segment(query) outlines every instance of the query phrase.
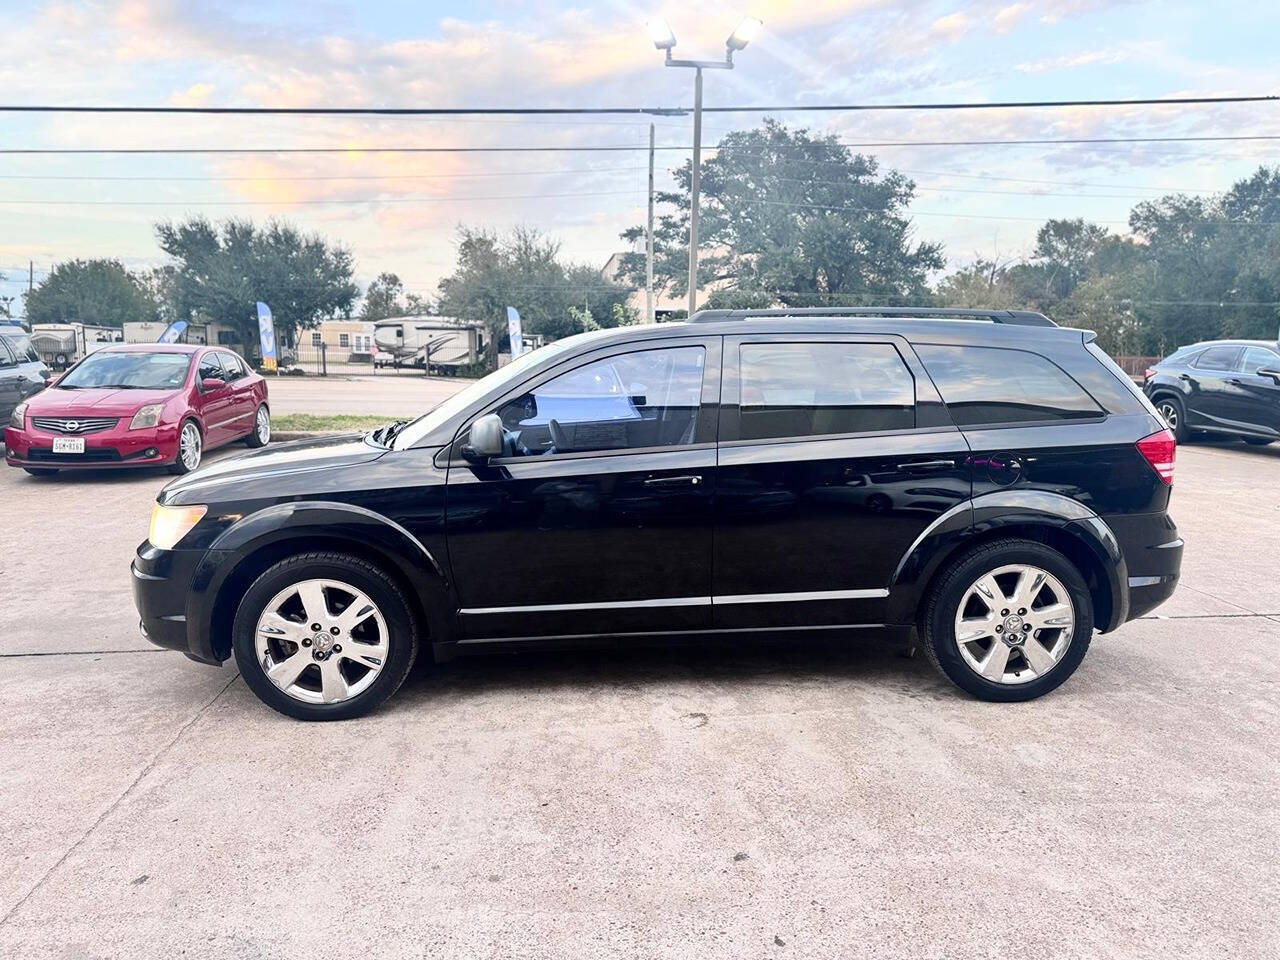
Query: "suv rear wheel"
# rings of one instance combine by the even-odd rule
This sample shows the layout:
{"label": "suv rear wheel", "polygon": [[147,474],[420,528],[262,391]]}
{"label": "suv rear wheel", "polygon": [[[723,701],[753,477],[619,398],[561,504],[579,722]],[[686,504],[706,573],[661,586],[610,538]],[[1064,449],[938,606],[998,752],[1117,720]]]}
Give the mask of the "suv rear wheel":
{"label": "suv rear wheel", "polygon": [[340,553],[318,552],[299,555],[276,563],[255,580],[242,599],[233,622],[233,650],[238,667],[248,686],[268,705],[286,715],[305,720],[350,719],[375,709],[399,688],[408,674],[417,653],[416,624],[408,601],[398,585],[378,567],[362,559]]}
{"label": "suv rear wheel", "polygon": [[1178,443],[1183,443],[1188,439],[1190,432],[1185,422],[1185,409],[1181,400],[1174,396],[1162,396],[1156,402],[1156,409],[1167,425],[1173,432]]}
{"label": "suv rear wheel", "polygon": [[1060,552],[1032,540],[1008,539],[981,546],[956,559],[938,576],[927,600],[921,620],[921,646],[934,665],[958,686],[982,700],[1017,701],[1034,699],[1054,689],[1071,676],[1087,652],[1093,629],[1092,599],[1078,568]]}

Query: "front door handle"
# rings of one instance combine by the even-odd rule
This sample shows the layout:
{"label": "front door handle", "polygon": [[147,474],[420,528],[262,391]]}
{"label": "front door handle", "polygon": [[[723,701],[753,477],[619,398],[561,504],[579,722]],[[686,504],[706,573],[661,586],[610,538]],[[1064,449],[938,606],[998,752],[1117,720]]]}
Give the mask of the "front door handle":
{"label": "front door handle", "polygon": [[898,464],[897,469],[903,471],[939,471],[943,470],[954,469],[956,465],[956,460],[942,459],[938,460],[907,462]]}
{"label": "front door handle", "polygon": [[701,475],[681,475],[683,476],[663,477],[659,477],[647,479],[643,482],[645,486],[698,486],[702,481]]}
{"label": "front door handle", "polygon": [[1238,386],[1242,384],[1241,380],[1237,378],[1227,378],[1224,382],[1229,385],[1236,385]]}

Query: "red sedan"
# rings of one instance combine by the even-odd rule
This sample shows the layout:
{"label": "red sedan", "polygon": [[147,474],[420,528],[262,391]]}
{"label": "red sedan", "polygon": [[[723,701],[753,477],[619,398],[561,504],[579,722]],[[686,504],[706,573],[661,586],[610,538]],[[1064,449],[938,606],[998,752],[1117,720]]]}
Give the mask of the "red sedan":
{"label": "red sedan", "polygon": [[178,475],[198,468],[204,451],[242,439],[251,447],[261,447],[271,439],[266,382],[229,349],[186,345],[139,344],[109,346],[88,355],[44,390],[16,407],[5,432],[6,462],[39,477],[67,468],[166,465]]}

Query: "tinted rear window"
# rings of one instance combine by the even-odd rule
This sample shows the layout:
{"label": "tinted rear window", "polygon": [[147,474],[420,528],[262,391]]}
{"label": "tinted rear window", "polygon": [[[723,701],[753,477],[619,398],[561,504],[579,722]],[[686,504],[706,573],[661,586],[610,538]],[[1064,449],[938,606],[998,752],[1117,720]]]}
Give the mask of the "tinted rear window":
{"label": "tinted rear window", "polygon": [[915,427],[914,379],[896,349],[888,343],[801,342],[742,344],[741,349],[740,437],[747,440],[828,435],[907,429]]}
{"label": "tinted rear window", "polygon": [[916,350],[941,394],[957,426],[971,426],[1042,421],[1060,421],[1101,416],[1102,410],[1083,388],[1059,367],[1045,358],[1027,351],[1000,348],[917,345]]}
{"label": "tinted rear window", "polygon": [[1194,362],[1194,366],[1199,369],[1229,371],[1234,370],[1241,351],[1239,346],[1226,345],[1207,348]]}

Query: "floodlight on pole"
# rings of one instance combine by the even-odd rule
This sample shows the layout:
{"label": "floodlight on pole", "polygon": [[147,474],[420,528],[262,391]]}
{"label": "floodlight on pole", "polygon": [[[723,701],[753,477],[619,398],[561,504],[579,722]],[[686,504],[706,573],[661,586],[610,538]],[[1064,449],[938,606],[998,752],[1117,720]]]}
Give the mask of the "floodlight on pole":
{"label": "floodlight on pole", "polygon": [[654,18],[646,22],[646,27],[648,31],[656,49],[666,51],[674,47],[677,41],[674,34],[669,25],[664,19]]}
{"label": "floodlight on pole", "polygon": [[746,17],[739,24],[735,30],[726,41],[726,46],[729,51],[738,51],[742,50],[757,37],[764,24],[759,18]]}
{"label": "floodlight on pole", "polygon": [[696,310],[697,290],[701,136],[702,92],[702,73],[704,69],[734,69],[733,55],[744,48],[757,37],[763,25],[758,18],[748,17],[743,19],[727,40],[724,58],[720,60],[677,60],[672,57],[672,49],[676,44],[675,35],[664,19],[650,19],[646,25],[655,47],[665,52],[665,66],[695,68],[693,148],[690,183],[690,211],[688,297],[688,312],[691,317]]}

